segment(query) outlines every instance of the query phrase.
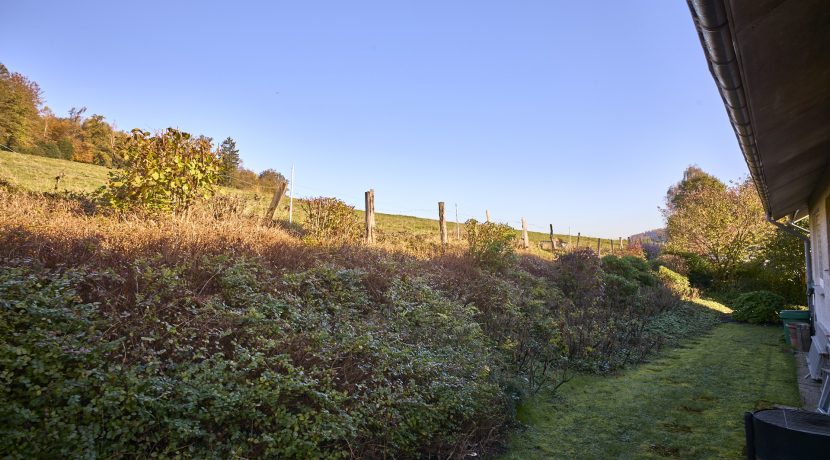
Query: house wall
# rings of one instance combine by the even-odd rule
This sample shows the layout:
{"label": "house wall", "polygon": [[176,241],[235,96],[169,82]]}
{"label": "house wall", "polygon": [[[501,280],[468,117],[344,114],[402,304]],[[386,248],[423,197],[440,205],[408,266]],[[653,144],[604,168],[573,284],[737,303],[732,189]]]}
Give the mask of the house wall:
{"label": "house wall", "polygon": [[816,313],[816,332],[824,334],[830,333],[830,168],[828,168],[810,200],[809,205],[810,227],[810,234],[812,250],[812,260],[815,289],[814,301]]}

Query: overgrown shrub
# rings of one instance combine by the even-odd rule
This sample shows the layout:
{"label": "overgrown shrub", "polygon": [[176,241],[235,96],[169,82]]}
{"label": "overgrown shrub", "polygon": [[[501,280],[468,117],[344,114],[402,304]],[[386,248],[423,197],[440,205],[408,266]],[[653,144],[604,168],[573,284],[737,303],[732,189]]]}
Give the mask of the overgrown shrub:
{"label": "overgrown shrub", "polygon": [[754,258],[740,267],[735,274],[734,289],[739,291],[768,290],[782,296],[788,303],[804,303],[806,295],[806,277],[803,242],[798,238],[777,228],[763,244]]}
{"label": "overgrown shrub", "polygon": [[105,202],[117,209],[125,209],[131,207],[141,207],[153,210],[179,212],[185,211],[200,197],[206,198],[211,196],[219,179],[220,162],[217,153],[213,152],[210,141],[205,137],[193,138],[190,134],[169,127],[167,130],[152,136],[149,132],[134,129],[121,154],[125,162],[124,168],[110,173],[109,183],[99,191]]}
{"label": "overgrown shrub", "polygon": [[303,223],[303,228],[310,239],[320,242],[337,242],[341,243],[357,241],[361,234],[361,226],[359,218],[353,207],[335,198],[318,197],[304,200],[301,205],[306,217]]}
{"label": "overgrown shrub", "polygon": [[645,259],[629,255],[621,257],[613,255],[607,255],[602,258],[602,269],[606,272],[618,275],[628,280],[637,282],[646,286],[654,286],[656,282],[654,275],[648,263]]}
{"label": "overgrown shrub", "polygon": [[632,299],[637,295],[640,286],[637,282],[616,274],[614,273],[604,273],[603,277],[604,295],[618,302],[627,302]]}
{"label": "overgrown shrub", "polygon": [[[516,403],[529,394],[565,383],[578,372],[608,373],[648,356],[668,340],[693,329],[676,296],[661,284],[646,286],[637,279],[641,264],[633,262],[633,279],[603,271],[596,253],[586,248],[567,253],[553,261],[523,255],[520,263],[486,265],[459,251],[436,252],[427,257],[414,257],[397,247],[315,246],[248,219],[190,212],[185,219],[164,215],[150,222],[88,215],[74,199],[27,195],[0,187],[0,246],[5,254],[32,258],[22,262],[0,261],[0,417],[14,421],[0,428],[0,457],[99,457],[122,456],[220,458],[243,457],[298,458],[456,458],[485,455],[510,424]],[[513,244],[513,232],[505,230],[501,242]],[[28,382],[48,381],[49,385],[29,386]],[[82,262],[86,268],[64,269]]]}
{"label": "overgrown shrub", "polygon": [[785,306],[785,301],[783,297],[768,291],[754,291],[739,295],[733,304],[733,312],[732,317],[737,320],[747,322],[753,324],[771,324],[780,322],[779,313]]}
{"label": "overgrown shrub", "polygon": [[671,253],[682,258],[685,262],[688,269],[688,277],[691,285],[699,289],[708,289],[713,286],[715,277],[713,268],[711,263],[702,257],[696,254],[688,252],[676,252]]}
{"label": "overgrown shrub", "polygon": [[[115,286],[126,281],[81,270],[66,272],[35,271],[21,264],[0,268],[0,414],[5,422],[0,434],[0,451],[4,456],[69,457],[121,456],[128,451],[143,456],[318,458],[446,456],[486,442],[493,429],[504,424],[504,395],[491,374],[498,365],[470,306],[453,302],[417,279],[394,280],[385,294],[387,308],[377,308],[368,296],[362,271],[326,267],[276,278],[254,262],[223,257],[202,261],[194,267],[168,267],[149,260],[135,264],[135,308],[111,303],[105,315],[100,304],[83,300],[96,285],[109,283]],[[203,270],[213,274],[198,288],[190,283]],[[268,293],[267,285],[281,284],[280,292]]]}
{"label": "overgrown shrub", "polygon": [[693,297],[694,291],[691,286],[687,277],[673,271],[665,266],[660,266],[657,273],[658,279],[676,295],[679,297]]}
{"label": "overgrown shrub", "polygon": [[580,308],[595,303],[599,299],[601,292],[602,271],[600,265],[600,260],[594,251],[586,248],[579,248],[561,255],[555,262],[553,280],[557,287]]}
{"label": "overgrown shrub", "polygon": [[468,243],[468,253],[479,266],[496,271],[503,270],[513,264],[516,260],[515,247],[515,231],[507,225],[488,222],[479,224],[474,218],[465,222],[465,231]]}
{"label": "overgrown shrub", "polygon": [[214,219],[219,220],[238,218],[243,216],[246,210],[247,205],[246,200],[242,197],[234,195],[215,195],[205,203],[206,210],[211,214]]}
{"label": "overgrown shrub", "polygon": [[664,266],[675,272],[685,276],[689,276],[689,266],[684,258],[675,254],[662,254],[660,257],[652,261],[652,265],[653,269],[658,270],[660,266]]}

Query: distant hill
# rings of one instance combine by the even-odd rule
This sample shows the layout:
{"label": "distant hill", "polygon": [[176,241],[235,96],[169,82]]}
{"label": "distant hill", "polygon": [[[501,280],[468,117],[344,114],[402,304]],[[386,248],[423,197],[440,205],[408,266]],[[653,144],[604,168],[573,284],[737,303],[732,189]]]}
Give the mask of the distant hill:
{"label": "distant hill", "polygon": [[666,230],[664,227],[659,229],[655,229],[649,230],[636,234],[630,236],[630,241],[638,241],[642,243],[653,243],[662,244],[666,243],[667,239]]}

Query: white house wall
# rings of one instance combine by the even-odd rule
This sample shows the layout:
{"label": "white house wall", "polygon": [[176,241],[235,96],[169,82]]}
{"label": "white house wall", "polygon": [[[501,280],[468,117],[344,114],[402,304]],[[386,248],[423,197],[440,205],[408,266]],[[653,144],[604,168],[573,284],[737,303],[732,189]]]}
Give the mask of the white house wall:
{"label": "white house wall", "polygon": [[830,245],[830,226],[828,210],[830,205],[830,168],[811,199],[809,207],[810,213],[810,226],[813,270],[815,289],[814,304],[815,304],[817,328],[823,331],[830,331],[830,253],[828,249]]}

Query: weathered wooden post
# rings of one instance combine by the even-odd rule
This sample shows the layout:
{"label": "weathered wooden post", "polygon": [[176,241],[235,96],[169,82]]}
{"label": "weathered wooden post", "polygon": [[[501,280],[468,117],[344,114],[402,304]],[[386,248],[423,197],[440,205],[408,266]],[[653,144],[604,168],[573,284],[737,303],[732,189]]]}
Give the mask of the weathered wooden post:
{"label": "weathered wooden post", "polygon": [[578,232],[577,237],[576,244],[576,248],[578,248],[580,243],[581,233],[582,232]]}
{"label": "weathered wooden post", "polygon": [[440,236],[442,247],[446,247],[447,243],[447,230],[445,216],[445,202],[438,202],[439,222],[439,226]]}
{"label": "weathered wooden post", "polygon": [[289,214],[289,224],[293,223],[293,207],[294,183],[294,164],[292,163],[291,175],[291,179],[290,183],[291,187],[290,189]]}
{"label": "weathered wooden post", "polygon": [[550,224],[550,235],[551,247],[551,251],[553,252],[557,249],[556,246],[556,242],[554,234],[553,226],[554,225]]}
{"label": "weathered wooden post", "polygon": [[619,237],[618,244],[618,250],[621,251],[623,250],[622,237]]}
{"label": "weathered wooden post", "polygon": [[460,225],[458,217],[458,206],[456,202],[455,207],[455,215],[456,233],[456,237],[459,242],[461,239],[461,232]]}
{"label": "weathered wooden post", "polygon": [[485,210],[486,216],[486,221],[488,224],[491,220],[489,210]]}
{"label": "weathered wooden post", "polygon": [[614,240],[612,239],[610,239],[610,253],[613,254],[614,254]]}
{"label": "weathered wooden post", "polygon": [[600,256],[601,254],[601,238],[597,238],[597,256]]}
{"label": "weathered wooden post", "polygon": [[375,221],[374,190],[371,189],[365,193],[365,235],[366,243],[371,244],[375,242]]}
{"label": "weathered wooden post", "polygon": [[522,218],[521,220],[522,226],[522,241],[523,249],[527,250],[529,247],[529,242],[526,219]]}
{"label": "weathered wooden post", "polygon": [[283,181],[278,181],[275,192],[264,219],[262,224],[269,224],[273,219],[274,214],[277,208],[279,203],[285,192],[287,187],[287,182]]}

